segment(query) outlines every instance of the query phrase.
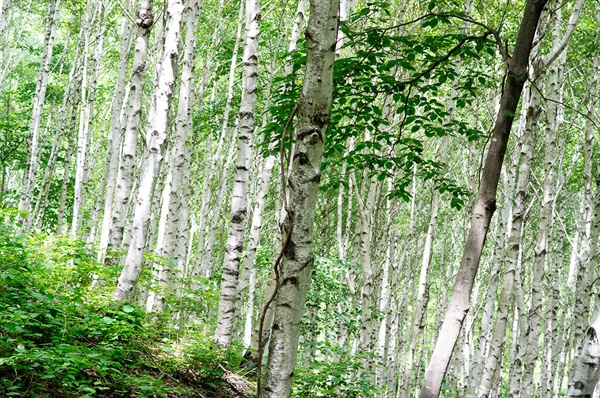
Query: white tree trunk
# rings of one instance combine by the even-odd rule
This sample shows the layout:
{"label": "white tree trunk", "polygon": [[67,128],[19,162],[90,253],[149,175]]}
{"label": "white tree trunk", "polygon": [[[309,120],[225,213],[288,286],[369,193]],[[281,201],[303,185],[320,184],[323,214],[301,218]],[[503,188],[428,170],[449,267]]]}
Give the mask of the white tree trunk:
{"label": "white tree trunk", "polygon": [[175,81],[175,73],[181,29],[181,23],[184,6],[181,0],[169,0],[167,7],[167,19],[165,31],[164,42],[159,69],[159,75],[158,84],[154,92],[152,108],[150,112],[146,141],[149,154],[141,176],[136,205],[133,216],[131,239],[124,266],[118,281],[118,285],[113,295],[113,299],[120,301],[128,299],[139,277],[146,243],[147,228],[151,212],[152,202],[156,179],[162,160],[165,141],[167,137],[167,125],[169,117],[169,110],[171,105],[172,87]]}
{"label": "white tree trunk", "polygon": [[160,312],[164,311],[164,298],[161,292],[170,293],[172,275],[182,279],[184,275],[187,251],[186,243],[189,236],[189,201],[190,165],[190,148],[187,141],[192,131],[193,75],[196,38],[196,29],[198,25],[201,4],[199,0],[190,0],[187,12],[185,41],[181,72],[175,131],[169,155],[169,170],[165,190],[169,196],[163,199],[166,205],[161,214],[161,223],[164,229],[162,243],[157,243],[157,253],[165,258],[159,270],[159,292],[156,296],[154,310]]}
{"label": "white tree trunk", "polygon": [[100,234],[100,239],[98,251],[98,262],[104,263],[106,252],[108,246],[111,223],[119,165],[119,149],[121,144],[123,128],[122,124],[123,118],[126,87],[127,83],[125,79],[128,66],[128,61],[130,57],[130,50],[135,29],[129,25],[131,22],[128,15],[129,5],[129,0],[126,0],[124,4],[124,13],[121,24],[120,35],[119,64],[112,101],[111,118],[108,133],[108,138],[104,169],[103,170],[103,178],[106,182],[104,201],[103,215]]}
{"label": "white tree trunk", "polygon": [[36,88],[33,100],[33,109],[31,117],[31,122],[28,139],[28,145],[27,162],[24,173],[20,194],[19,211],[28,213],[18,217],[18,224],[25,227],[31,223],[31,215],[33,199],[39,162],[39,135],[42,118],[42,114],[50,72],[50,66],[54,44],[60,8],[60,0],[49,1],[47,14],[46,31],[44,39],[44,46],[40,63],[40,68],[36,84]]}
{"label": "white tree trunk", "polygon": [[[66,199],[70,176],[70,167],[72,159],[73,152],[75,144],[73,138],[69,136],[69,140],[67,152],[65,156],[63,178],[61,186],[61,194],[59,202],[59,207],[58,211],[57,218],[56,234],[60,236],[63,232],[64,218],[65,209],[66,205]],[[75,112],[74,112],[71,126],[75,127]]]}
{"label": "white tree trunk", "polygon": [[312,235],[318,187],[321,174],[321,163],[324,149],[325,135],[330,118],[333,99],[333,68],[338,22],[339,0],[321,1],[310,2],[310,15],[306,32],[307,42],[307,52],[306,69],[301,96],[299,100],[295,155],[287,186],[285,210],[287,214],[282,226],[283,260],[276,268],[277,280],[274,316],[267,368],[263,383],[259,389],[259,397],[264,398],[270,397],[285,398],[289,397],[297,353],[301,319],[303,314],[311,269],[314,259],[312,248]]}
{"label": "white tree trunk", "polygon": [[506,198],[512,202],[512,219],[510,223],[510,232],[507,231],[508,238],[506,254],[504,260],[504,274],[501,291],[498,301],[498,310],[494,326],[493,337],[490,343],[490,348],[477,394],[478,397],[487,397],[492,389],[497,367],[501,364],[505,338],[506,327],[513,301],[512,299],[515,274],[519,272],[519,258],[528,193],[528,187],[531,170],[531,164],[535,142],[535,135],[537,131],[531,124],[536,121],[529,119],[533,116],[537,117],[537,113],[529,112],[539,106],[539,94],[535,95],[535,89],[529,88],[523,100],[523,111],[521,117],[521,122],[524,130],[519,138],[521,144],[516,176],[516,181],[514,198]]}
{"label": "white tree trunk", "polygon": [[255,121],[258,57],[258,37],[260,33],[260,6],[258,0],[246,0],[246,37],[244,45],[242,89],[242,100],[240,105],[237,150],[231,206],[231,217],[224,261],[222,271],[219,305],[215,335],[215,341],[222,346],[229,346],[231,342],[236,303],[240,261],[244,244],[244,236],[246,228],[248,183],[252,152],[252,138],[254,134]]}
{"label": "white tree trunk", "polygon": [[[89,10],[88,11],[90,16],[84,31],[84,38],[85,42],[83,55],[84,59],[83,68],[83,83],[81,93],[81,98],[82,104],[80,112],[78,140],[76,165],[74,195],[73,214],[71,230],[71,235],[76,237],[82,225],[83,221],[83,209],[85,202],[87,180],[89,175],[90,157],[93,152],[91,149],[93,109],[101,55],[103,46],[103,37],[101,28],[103,19],[103,12],[102,3],[97,3],[93,13],[91,11],[92,4],[89,4]],[[90,41],[95,42],[94,52],[91,55],[90,73],[88,82],[88,60],[90,56],[88,54]],[[98,33],[95,38],[91,38],[92,28],[97,25]]]}
{"label": "white tree trunk", "polygon": [[572,379],[569,387],[568,398],[591,398],[600,377],[600,307],[597,307],[592,321],[586,332],[581,354],[577,361]]}
{"label": "white tree trunk", "polygon": [[146,63],[150,31],[154,23],[152,11],[152,0],[141,0],[136,21],[137,29],[129,91],[129,95],[125,121],[125,127],[114,201],[111,214],[110,229],[104,239],[108,239],[107,248],[118,249],[122,245],[127,216],[127,209],[132,191],[136,162],[136,153],[137,139],[140,127],[140,118],[142,110],[142,100],[144,84],[144,79],[146,72]]}
{"label": "white tree trunk", "polygon": [[[206,242],[206,231],[209,220],[210,212],[210,204],[212,201],[216,202],[213,211],[213,219],[218,216],[222,202],[222,197],[214,197],[212,194],[214,181],[216,177],[223,150],[226,144],[229,140],[230,122],[230,114],[236,77],[236,71],[238,63],[238,55],[244,24],[244,2],[240,2],[236,39],[232,54],[229,71],[226,102],[224,106],[221,132],[215,153],[207,157],[205,163],[209,166],[205,169],[202,190],[202,199],[199,213],[198,230],[198,240],[194,263],[192,267],[194,276],[200,274],[204,275],[206,269],[212,268],[212,264],[208,264],[207,261],[212,261],[212,255],[207,257],[207,252],[212,252],[214,246]],[[219,33],[215,30],[215,40],[214,45],[217,46]],[[222,173],[225,180],[228,173]],[[221,11],[223,2],[218,10]],[[211,232],[214,228],[208,228]],[[207,61],[207,66],[211,63]]]}

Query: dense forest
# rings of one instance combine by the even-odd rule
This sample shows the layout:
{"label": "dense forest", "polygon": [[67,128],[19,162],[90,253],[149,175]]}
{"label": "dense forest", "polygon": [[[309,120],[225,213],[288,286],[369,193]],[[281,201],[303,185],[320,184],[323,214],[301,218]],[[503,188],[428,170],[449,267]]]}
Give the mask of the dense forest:
{"label": "dense forest", "polygon": [[295,0],[0,0],[0,396],[5,397],[482,397],[599,397],[595,390],[600,374],[600,141],[600,2],[596,0]]}

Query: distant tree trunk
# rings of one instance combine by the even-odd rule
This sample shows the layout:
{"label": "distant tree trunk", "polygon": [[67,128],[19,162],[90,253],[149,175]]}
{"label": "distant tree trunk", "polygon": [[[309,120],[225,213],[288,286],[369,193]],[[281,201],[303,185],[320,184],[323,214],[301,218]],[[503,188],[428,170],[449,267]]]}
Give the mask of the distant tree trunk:
{"label": "distant tree trunk", "polygon": [[[95,94],[103,45],[102,25],[103,17],[103,10],[102,3],[97,3],[92,14],[91,8],[93,4],[89,4],[89,10],[90,16],[84,32],[84,41],[83,83],[81,93],[81,102],[75,177],[73,212],[71,231],[72,236],[77,236],[83,222],[83,212],[87,187],[87,180],[90,173],[90,156],[93,152],[91,148],[92,130],[92,121],[94,108]],[[93,54],[88,54],[90,41],[95,43]],[[94,26],[98,33],[95,38],[91,38]],[[87,71],[89,58],[91,58],[89,78]]]}
{"label": "distant tree trunk", "polygon": [[[70,180],[70,170],[73,153],[75,145],[73,137],[69,137],[68,142],[68,146],[63,167],[64,171],[63,176],[61,187],[61,192],[57,217],[56,235],[63,235],[63,229],[65,214],[67,191]],[[76,121],[76,116],[74,111],[72,118],[72,125],[74,128]]]}
{"label": "distant tree trunk", "polygon": [[31,123],[29,131],[28,144],[27,161],[23,176],[23,181],[20,192],[19,211],[28,213],[25,215],[19,215],[17,223],[25,229],[31,224],[33,199],[39,163],[39,135],[42,118],[42,114],[50,72],[50,68],[60,8],[60,0],[48,1],[46,29],[44,40],[44,47],[42,53],[40,64],[40,68],[36,84],[36,88],[33,100],[33,109],[31,117]]}
{"label": "distant tree trunk", "polygon": [[[171,280],[173,275],[182,278],[184,274],[187,250],[186,243],[189,236],[189,218],[190,148],[187,141],[192,131],[193,75],[196,40],[196,29],[198,24],[201,4],[199,0],[190,0],[188,8],[186,23],[186,32],[180,82],[175,131],[175,135],[172,141],[172,145],[169,149],[169,175],[167,179],[167,186],[168,198],[164,198],[167,206],[164,222],[164,238],[162,244],[158,244],[158,254],[166,258],[159,270],[159,292],[169,292],[172,284]],[[158,292],[155,299],[154,311],[163,312],[165,306],[163,294]]]}
{"label": "distant tree trunk", "polygon": [[[11,4],[11,0],[0,0],[0,33],[2,33],[4,29],[5,23],[5,15],[6,11],[10,5]],[[0,87],[1,89],[1,84]]]}
{"label": "distant tree trunk", "polygon": [[506,74],[506,80],[497,117],[484,168],[481,174],[481,180],[463,257],[456,280],[449,306],[425,375],[420,398],[434,398],[439,396],[442,383],[464,320],[469,309],[470,297],[491,218],[496,208],[496,194],[498,182],[514,116],[526,78],[530,52],[539,18],[547,0],[528,0],[523,17],[512,57],[507,62],[508,70]]}
{"label": "distant tree trunk", "polygon": [[158,83],[153,96],[153,102],[148,125],[146,140],[146,145],[149,151],[148,158],[143,168],[136,204],[133,215],[131,239],[123,269],[119,278],[118,285],[113,294],[113,299],[120,301],[128,299],[139,278],[146,242],[147,228],[150,217],[152,202],[157,174],[162,161],[165,141],[167,137],[167,127],[172,94],[172,87],[175,81],[175,73],[181,29],[181,23],[184,6],[181,0],[169,0],[167,7],[167,19],[164,37],[164,45],[160,62],[158,78]]}
{"label": "distant tree trunk", "polygon": [[490,348],[477,394],[478,397],[488,397],[492,388],[497,367],[501,366],[507,324],[510,319],[510,310],[512,306],[513,284],[519,271],[519,258],[523,233],[523,228],[528,196],[528,189],[531,170],[531,165],[536,139],[536,120],[539,110],[539,96],[532,87],[523,102],[524,111],[522,115],[524,130],[521,135],[517,135],[520,145],[519,160],[513,165],[519,169],[515,174],[517,179],[513,198],[507,198],[510,202],[512,219],[509,223],[511,230],[507,231],[508,239],[504,264],[504,274],[501,291],[498,300],[498,308]]}
{"label": "distant tree trunk", "polygon": [[[244,24],[244,2],[241,0],[239,8],[238,21],[235,44],[232,53],[229,71],[226,101],[223,110],[223,116],[221,132],[214,154],[208,153],[205,162],[207,166],[204,173],[204,178],[201,191],[202,196],[199,214],[198,229],[198,240],[196,252],[193,264],[193,274],[197,275],[200,274],[204,275],[207,269],[212,268],[212,259],[213,245],[208,243],[206,239],[206,229],[211,231],[215,228],[206,228],[210,223],[210,203],[214,200],[216,204],[213,209],[213,219],[219,216],[220,208],[222,204],[222,197],[216,197],[212,195],[214,182],[218,169],[218,165],[222,160],[222,155],[224,147],[229,140],[231,106],[234,92],[237,64],[238,66],[238,55]],[[215,32],[215,40],[219,36],[219,32]],[[227,173],[223,173],[223,178],[227,180]],[[216,41],[212,43],[216,46],[218,42]],[[219,12],[224,4],[221,3]],[[207,256],[207,252],[210,252],[211,256]],[[212,61],[206,61],[208,65]]]}
{"label": "distant tree trunk", "polygon": [[[543,183],[543,191],[538,232],[538,240],[534,249],[534,256],[532,276],[530,309],[527,318],[528,329],[523,349],[521,382],[513,391],[524,396],[541,396],[542,390],[538,392],[533,391],[533,384],[534,372],[539,357],[538,353],[539,339],[542,335],[550,339],[554,338],[553,333],[544,334],[540,333],[542,329],[543,289],[543,281],[545,265],[547,242],[552,223],[552,203],[554,155],[552,151],[545,155],[545,165],[546,177]],[[553,33],[553,44],[549,53],[534,62],[537,68],[544,68],[543,70],[535,69],[534,76],[545,75],[551,75],[546,70],[558,59],[566,59],[562,55],[572,35],[581,14],[583,0],[578,0],[574,5],[566,30],[565,34],[561,36],[561,7],[556,11]],[[542,94],[538,87],[532,93],[532,97],[536,99],[530,112],[536,114],[542,111],[540,103]],[[553,110],[557,104],[547,100],[546,103],[547,111]],[[545,97],[556,98],[556,93],[546,93]],[[531,128],[538,129],[538,124],[534,121]],[[547,319],[545,323],[551,323],[551,319]],[[553,302],[550,298],[547,303]],[[513,379],[519,380],[518,376]]]}
{"label": "distant tree trunk", "polygon": [[[562,75],[565,65],[566,55],[564,51],[557,64],[550,67],[547,73],[546,91],[547,99],[544,152],[545,175],[542,185],[542,194],[538,232],[538,236],[534,250],[534,261],[545,267],[548,281],[546,288],[547,294],[545,312],[544,355],[542,355],[541,386],[540,397],[552,398],[554,393],[555,383],[554,373],[560,355],[559,342],[559,328],[558,319],[561,295],[560,290],[559,271],[555,265],[561,263],[552,261],[552,246],[549,239],[552,235],[554,220],[553,213],[555,208],[556,190],[556,176],[559,160],[559,154],[557,142],[557,133],[560,129],[561,124],[558,118],[562,101]],[[555,36],[558,29],[555,28]]]}
{"label": "distant tree trunk", "polygon": [[[75,88],[73,83],[77,62],[74,62],[64,89],[63,101],[58,114],[56,126],[58,125],[57,131],[53,138],[50,154],[48,159],[35,205],[30,219],[31,225],[26,227],[28,229],[31,227],[36,228],[40,228],[42,223],[43,215],[47,206],[49,189],[58,157],[58,153],[62,147],[65,129],[67,123],[69,119],[70,113],[69,105],[71,104],[73,93]],[[67,36],[61,58],[65,57],[67,52],[69,40]],[[62,75],[65,64],[61,63],[58,73],[59,76]],[[74,59],[77,60],[77,50]],[[54,103],[52,109],[57,105]]]}
{"label": "distant tree trunk", "polygon": [[104,239],[108,239],[107,248],[116,249],[120,248],[122,244],[127,215],[127,208],[132,192],[136,161],[136,153],[137,139],[140,127],[140,118],[142,110],[142,100],[149,38],[151,29],[154,23],[152,11],[152,0],[141,0],[136,21],[137,29],[129,91],[128,102],[125,119],[125,127],[118,175],[117,179],[115,196],[111,214],[110,228],[108,234]]}
{"label": "distant tree trunk", "polygon": [[285,210],[286,216],[282,226],[283,260],[276,270],[277,281],[274,317],[269,350],[269,358],[264,380],[259,390],[259,397],[286,398],[290,396],[292,379],[296,361],[301,321],[304,309],[309,279],[314,258],[312,250],[312,235],[318,187],[321,175],[321,163],[324,149],[325,135],[329,122],[333,97],[333,68],[338,22],[339,0],[321,1],[311,0],[310,15],[306,32],[307,44],[306,69],[302,92],[298,105],[298,117],[295,154],[287,186]]}

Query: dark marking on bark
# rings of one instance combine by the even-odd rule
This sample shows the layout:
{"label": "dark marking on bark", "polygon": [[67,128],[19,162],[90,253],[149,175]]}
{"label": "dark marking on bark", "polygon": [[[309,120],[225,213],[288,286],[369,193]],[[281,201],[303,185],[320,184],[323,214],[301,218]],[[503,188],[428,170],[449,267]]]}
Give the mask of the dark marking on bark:
{"label": "dark marking on bark", "polygon": [[304,153],[297,153],[294,157],[299,160],[300,165],[306,165],[308,162],[309,164],[309,159],[307,155]]}
{"label": "dark marking on bark", "polygon": [[151,12],[147,10],[147,11],[142,12],[138,13],[138,18],[136,21],[136,25],[144,29],[148,29],[152,27],[154,21],[153,20],[153,16]]}
{"label": "dark marking on bark", "polygon": [[284,280],[282,285],[290,284],[297,287],[299,285],[299,281],[297,277],[289,277]]}
{"label": "dark marking on bark", "polygon": [[277,330],[281,330],[281,329],[278,323],[273,323],[272,325],[272,329],[273,331]]}
{"label": "dark marking on bark", "polygon": [[307,267],[311,267],[313,265],[314,261],[314,257],[312,257],[312,258],[305,262],[302,266],[300,270],[302,270],[306,268]]}
{"label": "dark marking on bark", "polygon": [[[311,136],[311,142],[318,140],[316,139],[322,140],[322,136],[320,130],[318,129],[310,129],[308,130],[303,132],[299,132],[297,135],[298,140],[302,140],[308,136]],[[315,123],[319,126],[323,126],[325,124]]]}
{"label": "dark marking on bark", "polygon": [[244,221],[246,217],[247,210],[246,209],[242,209],[232,214],[231,218],[231,222],[234,223],[240,223]]}
{"label": "dark marking on bark", "polygon": [[583,389],[584,385],[581,381],[576,381],[574,384],[574,388],[579,390]]}
{"label": "dark marking on bark", "polygon": [[309,183],[315,183],[319,184],[321,179],[321,175],[322,174],[318,173],[308,180]]}
{"label": "dark marking on bark", "polygon": [[597,335],[595,329],[592,327],[590,327],[587,332],[588,335],[590,340],[595,341],[597,340]]}
{"label": "dark marking on bark", "polygon": [[286,257],[287,258],[291,260],[295,260],[296,259],[295,254],[296,256],[295,249],[295,243],[290,239],[287,243],[284,249],[284,254]]}

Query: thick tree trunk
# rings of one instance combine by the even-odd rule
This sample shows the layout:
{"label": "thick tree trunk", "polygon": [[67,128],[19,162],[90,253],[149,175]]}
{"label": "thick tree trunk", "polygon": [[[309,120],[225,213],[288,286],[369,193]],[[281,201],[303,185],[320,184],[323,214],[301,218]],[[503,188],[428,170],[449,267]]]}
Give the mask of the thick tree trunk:
{"label": "thick tree trunk", "polygon": [[568,398],[587,398],[592,397],[600,375],[600,307],[597,307],[591,324],[587,330],[583,344],[583,348],[576,365],[572,381],[569,387]]}
{"label": "thick tree trunk", "polygon": [[277,280],[275,308],[267,368],[264,380],[259,389],[259,397],[286,398],[290,396],[292,379],[295,367],[301,323],[312,265],[314,260],[312,249],[312,235],[318,187],[321,174],[321,163],[324,149],[325,135],[329,122],[333,97],[333,68],[338,22],[339,0],[321,1],[312,0],[310,4],[310,15],[306,32],[307,44],[306,69],[302,92],[298,105],[298,117],[295,154],[287,186],[285,210],[287,214],[282,226],[283,262],[276,267]]}
{"label": "thick tree trunk", "polygon": [[184,6],[181,0],[169,0],[167,7],[167,19],[165,31],[164,42],[159,70],[158,83],[154,93],[146,139],[146,143],[149,153],[148,158],[143,170],[138,191],[137,201],[133,216],[131,239],[124,266],[118,281],[118,285],[113,295],[113,299],[120,301],[128,299],[139,278],[146,243],[148,222],[149,222],[156,179],[163,159],[164,145],[167,135],[167,127],[171,103],[172,87],[175,81],[175,73],[181,30],[181,23]]}
{"label": "thick tree trunk", "polygon": [[508,60],[506,80],[494,129],[487,155],[473,212],[471,224],[463,256],[447,312],[425,375],[420,397],[425,398],[438,397],[444,377],[465,318],[470,306],[470,297],[491,218],[496,208],[496,192],[501,169],[515,113],[527,75],[527,68],[532,44],[539,18],[547,0],[528,0],[512,57]]}

